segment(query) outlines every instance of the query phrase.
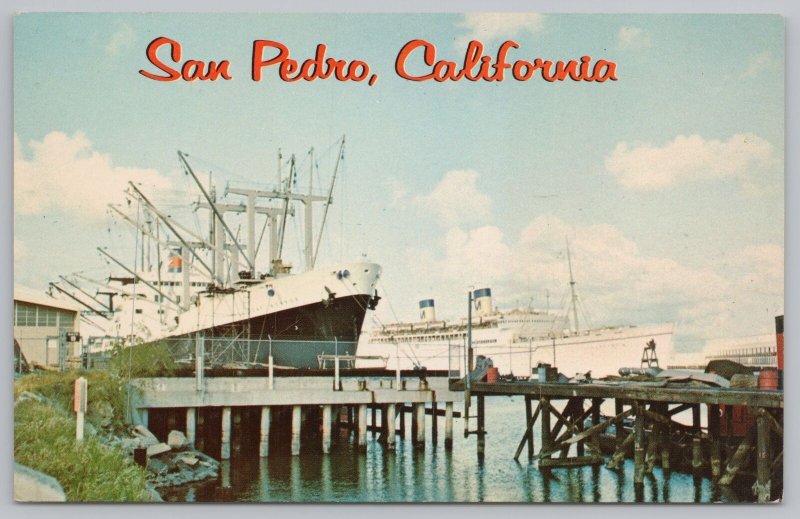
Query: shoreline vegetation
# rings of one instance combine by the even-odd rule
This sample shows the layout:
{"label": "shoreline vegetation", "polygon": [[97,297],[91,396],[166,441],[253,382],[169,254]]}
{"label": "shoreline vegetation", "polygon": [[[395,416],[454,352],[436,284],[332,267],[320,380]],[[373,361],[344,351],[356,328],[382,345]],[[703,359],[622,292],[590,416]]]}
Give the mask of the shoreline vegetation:
{"label": "shoreline vegetation", "polygon": [[[135,464],[132,458],[118,443],[119,437],[130,437],[129,427],[126,423],[127,381],[134,377],[170,373],[175,366],[163,345],[155,344],[115,351],[111,356],[108,369],[87,371],[73,370],[63,372],[35,371],[14,381],[14,462],[56,478],[62,486],[69,502],[150,502],[161,500],[146,469]],[[89,395],[86,417],[86,434],[82,443],[78,444],[75,437],[76,417],[72,411],[74,381],[81,376],[87,378]]]}

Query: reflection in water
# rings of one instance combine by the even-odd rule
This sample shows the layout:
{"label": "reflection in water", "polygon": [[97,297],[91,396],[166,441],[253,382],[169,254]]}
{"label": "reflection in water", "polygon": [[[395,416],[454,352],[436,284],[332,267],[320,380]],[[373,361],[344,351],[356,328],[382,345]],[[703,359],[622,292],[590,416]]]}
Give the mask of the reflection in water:
{"label": "reflection in water", "polygon": [[[676,472],[666,475],[657,467],[641,487],[633,488],[633,462],[627,459],[618,469],[610,470],[602,466],[539,470],[535,461],[519,463],[513,460],[513,446],[517,445],[523,432],[519,418],[525,412],[522,399],[488,399],[486,407],[488,432],[484,459],[479,461],[475,436],[454,435],[453,451],[444,450],[442,434],[435,445],[428,436],[424,450],[414,448],[409,437],[397,439],[396,449],[392,449],[369,436],[366,452],[358,451],[351,433],[344,430],[335,435],[330,454],[323,454],[315,442],[320,440],[319,434],[304,436],[303,453],[299,456],[292,456],[278,445],[273,445],[271,457],[260,459],[255,450],[244,444],[233,459],[221,464],[220,478],[208,484],[165,492],[164,499],[182,501],[319,502],[363,501],[380,502],[635,502],[708,502],[713,500],[736,501],[738,497],[728,489],[715,489],[707,479]],[[430,431],[431,416],[427,416],[426,430]]]}

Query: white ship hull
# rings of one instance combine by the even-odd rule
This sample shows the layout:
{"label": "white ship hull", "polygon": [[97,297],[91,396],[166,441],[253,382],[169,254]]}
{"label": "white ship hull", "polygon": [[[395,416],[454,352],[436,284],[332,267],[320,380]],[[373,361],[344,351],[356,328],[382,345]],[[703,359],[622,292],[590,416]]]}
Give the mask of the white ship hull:
{"label": "white ship hull", "polygon": [[[473,354],[475,359],[479,354],[490,358],[501,374],[507,374],[527,378],[540,362],[555,365],[559,371],[569,377],[590,371],[594,378],[617,374],[620,367],[639,367],[646,343],[652,339],[656,341],[656,352],[661,366],[666,366],[672,354],[673,323],[630,327],[613,327],[585,331],[575,335],[550,338],[523,339],[515,336],[513,330],[502,330],[497,328],[475,329],[472,334]],[[462,330],[451,333],[441,330],[433,333],[395,336],[389,339],[382,333],[365,334],[362,338],[358,355],[384,356],[387,360],[387,368],[411,369],[423,366],[429,370],[446,370],[464,376],[466,332]]]}

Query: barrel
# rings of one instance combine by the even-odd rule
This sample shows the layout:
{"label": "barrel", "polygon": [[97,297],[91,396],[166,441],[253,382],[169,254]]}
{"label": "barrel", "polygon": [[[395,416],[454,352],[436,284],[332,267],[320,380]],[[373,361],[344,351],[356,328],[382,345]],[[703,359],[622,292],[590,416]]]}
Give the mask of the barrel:
{"label": "barrel", "polygon": [[496,383],[498,379],[499,369],[496,367],[488,367],[486,373],[486,380],[488,384],[492,384]]}
{"label": "barrel", "polygon": [[778,370],[774,368],[767,368],[761,370],[759,374],[758,381],[758,385],[759,389],[764,390],[778,390]]}

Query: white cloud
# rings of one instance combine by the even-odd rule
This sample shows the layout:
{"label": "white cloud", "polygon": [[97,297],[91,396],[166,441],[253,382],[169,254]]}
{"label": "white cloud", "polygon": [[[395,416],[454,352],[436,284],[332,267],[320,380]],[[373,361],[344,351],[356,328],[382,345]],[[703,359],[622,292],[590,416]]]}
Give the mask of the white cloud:
{"label": "white cloud", "polygon": [[447,173],[430,194],[416,196],[413,201],[417,206],[432,213],[441,219],[441,223],[447,226],[457,226],[462,224],[483,223],[488,219],[492,200],[486,195],[478,190],[476,183],[479,174],[472,170],[452,170]]}
{"label": "white cloud", "polygon": [[780,70],[782,68],[782,64],[773,54],[768,51],[764,51],[751,57],[743,73],[743,77],[755,77],[760,75],[761,73]]}
{"label": "white cloud", "polygon": [[577,225],[551,215],[542,215],[529,222],[516,237],[508,237],[499,226],[483,226],[472,229],[451,228],[444,234],[441,251],[431,247],[408,251],[407,262],[415,267],[403,282],[419,291],[407,297],[434,297],[440,318],[463,317],[467,287],[492,287],[496,305],[504,309],[531,304],[536,308],[565,313],[569,300],[569,273],[566,252],[566,240],[568,236],[575,279],[582,310],[578,315],[582,325],[636,324],[674,322],[682,339],[742,336],[769,331],[773,317],[783,311],[783,246],[772,244],[758,244],[730,254],[727,261],[706,267],[687,265],[678,260],[643,253],[635,241],[609,224]]}
{"label": "white cloud", "polygon": [[122,24],[111,36],[105,46],[106,53],[112,56],[116,56],[120,51],[131,47],[135,41],[135,34],[132,28],[126,24]]}
{"label": "white cloud", "polygon": [[467,29],[468,33],[457,39],[456,43],[457,47],[463,47],[471,40],[478,40],[485,44],[494,41],[511,39],[525,32],[534,33],[543,30],[544,15],[536,13],[469,13],[464,15],[464,19],[459,25]]}
{"label": "white cloud", "polygon": [[101,153],[94,149],[86,135],[79,131],[71,137],[62,132],[52,132],[46,135],[42,141],[31,141],[28,145],[29,157],[16,135],[14,143],[14,192],[15,212],[20,215],[35,214],[45,215],[56,212],[88,220],[98,220],[104,217],[107,203],[123,203],[128,180],[138,183],[148,188],[165,189],[170,187],[170,181],[154,169],[133,168],[114,165],[110,155]]}
{"label": "white cloud", "polygon": [[751,133],[733,135],[728,141],[705,139],[698,135],[680,135],[660,148],[649,143],[634,143],[620,142],[605,159],[606,170],[613,175],[623,187],[634,190],[651,191],[666,188],[683,182],[730,177],[738,178],[748,185],[747,178],[777,164],[778,160],[773,154],[773,146],[766,140]]}
{"label": "white cloud", "polygon": [[637,49],[650,47],[652,42],[649,33],[638,27],[622,26],[619,30],[617,36],[618,44],[621,49]]}

